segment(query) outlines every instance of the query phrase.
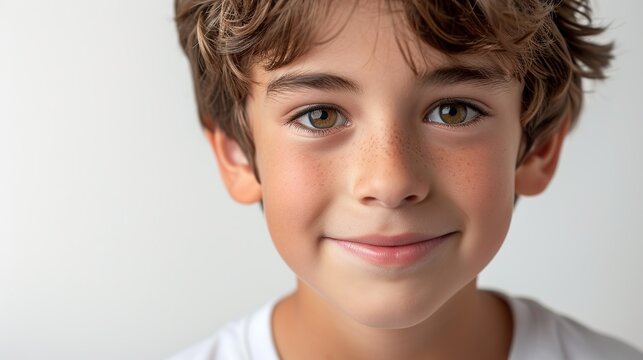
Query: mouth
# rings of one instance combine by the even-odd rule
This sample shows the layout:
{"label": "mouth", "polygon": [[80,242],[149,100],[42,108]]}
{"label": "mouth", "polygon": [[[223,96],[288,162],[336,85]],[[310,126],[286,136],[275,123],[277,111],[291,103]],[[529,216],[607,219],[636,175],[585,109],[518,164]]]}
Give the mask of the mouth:
{"label": "mouth", "polygon": [[440,235],[410,234],[412,233],[389,236],[375,234],[349,238],[337,238],[327,237],[324,239],[329,240],[350,254],[355,256],[372,264],[380,266],[407,266],[418,262],[429,257],[443,243],[457,233],[455,232],[451,232]]}

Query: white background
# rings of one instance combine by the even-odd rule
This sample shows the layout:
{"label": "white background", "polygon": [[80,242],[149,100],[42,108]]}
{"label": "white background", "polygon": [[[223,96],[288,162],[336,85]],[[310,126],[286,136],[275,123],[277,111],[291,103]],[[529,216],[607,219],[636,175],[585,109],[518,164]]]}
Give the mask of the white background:
{"label": "white background", "polygon": [[[160,359],[210,334],[226,322],[293,288],[294,278],[272,247],[259,207],[234,204],[223,190],[213,158],[198,125],[187,61],[179,50],[171,1],[43,1],[0,1],[0,359]],[[616,58],[610,80],[589,93],[580,126],[569,136],[556,179],[543,197],[521,199],[505,246],[481,276],[482,285],[536,298],[563,313],[643,348],[643,269],[642,202],[643,170],[643,110],[641,98],[643,51],[641,46],[643,2],[637,0],[601,2],[596,10],[600,24],[613,23],[609,38],[617,40]]]}

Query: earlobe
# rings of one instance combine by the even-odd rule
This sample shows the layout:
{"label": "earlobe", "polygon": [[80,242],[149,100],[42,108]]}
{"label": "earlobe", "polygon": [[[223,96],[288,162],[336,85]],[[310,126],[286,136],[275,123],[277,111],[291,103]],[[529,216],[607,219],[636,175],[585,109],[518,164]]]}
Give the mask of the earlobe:
{"label": "earlobe", "polygon": [[558,130],[548,137],[537,143],[526,156],[516,170],[515,189],[517,195],[522,195],[529,196],[539,194],[545,190],[553,177],[559,160],[563,141],[567,134],[571,123],[571,113],[567,112],[564,120]]}
{"label": "earlobe", "polygon": [[218,129],[213,130],[205,129],[205,135],[211,146],[215,154],[220,172],[226,187],[230,195],[235,201],[246,204],[254,203],[261,200],[261,188],[255,176],[254,171],[237,141],[227,136],[222,130]]}

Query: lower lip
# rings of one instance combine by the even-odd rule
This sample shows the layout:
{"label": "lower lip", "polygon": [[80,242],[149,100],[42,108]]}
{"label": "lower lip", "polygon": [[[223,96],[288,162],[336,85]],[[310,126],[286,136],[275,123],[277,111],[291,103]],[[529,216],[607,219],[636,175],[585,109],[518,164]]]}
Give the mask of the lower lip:
{"label": "lower lip", "polygon": [[453,233],[450,233],[439,237],[411,244],[399,246],[380,246],[355,242],[345,241],[334,239],[330,239],[348,252],[361,258],[373,264],[383,266],[402,266],[414,264],[434,252],[434,249],[447,240]]}

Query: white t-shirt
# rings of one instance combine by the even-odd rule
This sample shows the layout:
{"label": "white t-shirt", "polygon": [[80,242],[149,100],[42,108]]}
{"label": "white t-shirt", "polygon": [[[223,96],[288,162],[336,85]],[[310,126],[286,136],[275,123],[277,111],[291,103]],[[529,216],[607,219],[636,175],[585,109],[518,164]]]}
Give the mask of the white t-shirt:
{"label": "white t-shirt", "polygon": [[[573,320],[555,313],[532,300],[523,298],[514,298],[503,294],[496,293],[507,301],[513,314],[514,328],[509,360],[526,360],[535,359],[539,360],[576,359],[590,360],[594,359],[643,360],[643,353],[620,341],[589,329]],[[252,314],[239,320],[229,323],[212,336],[174,356],[168,360],[279,360],[273,340],[271,326],[271,315],[277,299],[268,303]]]}

